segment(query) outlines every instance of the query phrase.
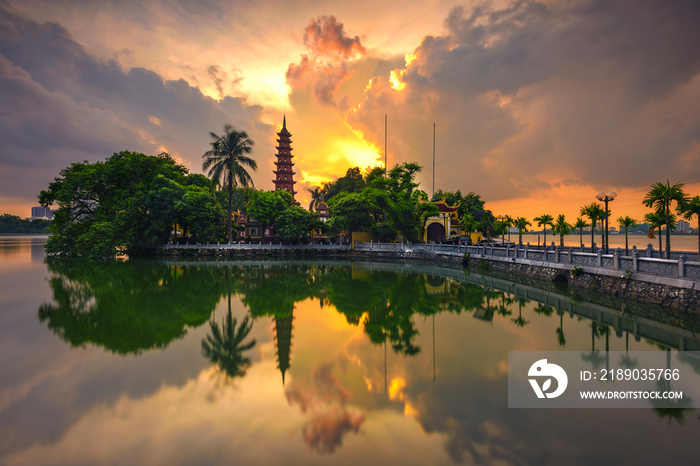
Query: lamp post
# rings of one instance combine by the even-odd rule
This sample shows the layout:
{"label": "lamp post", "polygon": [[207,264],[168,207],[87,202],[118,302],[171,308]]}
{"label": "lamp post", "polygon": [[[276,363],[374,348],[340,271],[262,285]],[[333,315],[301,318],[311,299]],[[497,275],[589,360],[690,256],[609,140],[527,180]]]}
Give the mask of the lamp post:
{"label": "lamp post", "polygon": [[597,193],[596,197],[599,201],[603,201],[605,204],[605,229],[604,242],[605,254],[608,254],[609,250],[609,243],[608,220],[609,214],[608,207],[608,203],[612,201],[616,198],[617,194],[616,192],[612,191],[606,194],[602,191]]}

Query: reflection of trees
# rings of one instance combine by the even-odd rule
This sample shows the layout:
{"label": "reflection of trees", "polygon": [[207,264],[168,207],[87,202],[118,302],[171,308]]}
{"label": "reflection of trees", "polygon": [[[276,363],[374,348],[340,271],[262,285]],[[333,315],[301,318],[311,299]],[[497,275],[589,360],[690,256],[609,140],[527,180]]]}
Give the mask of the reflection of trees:
{"label": "reflection of trees", "polygon": [[[684,397],[680,399],[651,399],[650,402],[656,415],[661,419],[667,418],[670,427],[672,421],[676,421],[680,425],[684,425],[686,412],[694,401],[684,393]],[[672,390],[672,385],[671,380],[659,379],[656,383],[656,390],[662,392],[667,392]],[[671,352],[669,348],[666,348],[667,369],[671,370]]]}
{"label": "reflection of trees", "polygon": [[519,327],[523,327],[529,323],[530,322],[522,318],[522,307],[525,303],[525,299],[519,299],[518,302],[518,307],[519,313],[517,318],[513,319],[511,319],[515,324],[515,325]]}
{"label": "reflection of trees", "polygon": [[210,322],[211,334],[206,336],[201,343],[203,355],[216,365],[230,377],[241,377],[245,375],[247,369],[251,364],[251,360],[242,354],[256,345],[255,340],[244,343],[252,327],[252,323],[247,315],[237,328],[238,320],[233,318],[230,309],[220,327],[214,320]]}
{"label": "reflection of trees", "polygon": [[638,362],[637,360],[629,356],[629,332],[626,332],[625,337],[625,354],[621,358],[620,363],[623,367],[631,369],[637,366]]}
{"label": "reflection of trees", "polygon": [[39,319],[71,345],[78,346],[91,343],[120,354],[135,353],[148,349],[165,347],[173,340],[184,335],[188,326],[198,326],[206,322],[222,294],[222,271],[215,268],[200,268],[188,266],[169,266],[149,261],[99,262],[75,259],[48,258],[46,262],[52,275],[48,281],[53,293],[53,303],[41,305],[38,312]]}
{"label": "reflection of trees", "polygon": [[566,345],[566,340],[563,329],[563,312],[559,311],[560,319],[560,325],[556,330],[556,334],[558,343],[561,347]]}
{"label": "reflection of trees", "polygon": [[583,354],[582,357],[583,360],[591,364],[596,371],[602,366],[605,359],[603,356],[601,356],[599,351],[595,350],[595,342],[596,338],[600,336],[598,332],[598,326],[597,322],[591,322],[591,331],[592,339],[591,352],[587,354]]}

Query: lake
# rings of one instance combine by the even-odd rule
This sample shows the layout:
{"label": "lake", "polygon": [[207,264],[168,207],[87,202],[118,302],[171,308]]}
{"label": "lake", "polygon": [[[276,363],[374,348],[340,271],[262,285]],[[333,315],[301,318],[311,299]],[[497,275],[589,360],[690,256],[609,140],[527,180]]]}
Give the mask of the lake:
{"label": "lake", "polygon": [[575,296],[548,283],[540,287],[433,265],[332,261],[183,262],[148,260],[109,262],[45,259],[42,237],[0,237],[0,465],[72,464],[408,464],[696,464],[700,432],[700,418],[696,409],[518,409],[508,408],[508,351],[586,351],[602,364],[605,350],[665,352],[671,365],[700,372],[698,361],[685,358],[677,348],[700,349],[698,320],[607,296]]}

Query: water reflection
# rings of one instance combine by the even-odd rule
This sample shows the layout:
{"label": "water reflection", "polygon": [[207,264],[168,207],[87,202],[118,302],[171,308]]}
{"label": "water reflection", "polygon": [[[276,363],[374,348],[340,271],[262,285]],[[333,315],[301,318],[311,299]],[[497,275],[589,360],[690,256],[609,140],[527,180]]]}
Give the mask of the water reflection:
{"label": "water reflection", "polygon": [[[192,462],[215,463],[228,454],[244,463],[277,463],[290,458],[302,465],[332,461],[347,464],[368,463],[445,464],[454,463],[604,463],[622,459],[643,461],[688,460],[695,451],[676,429],[681,425],[695,436],[700,430],[684,404],[672,409],[583,412],[508,409],[505,358],[508,350],[584,350],[591,367],[605,367],[608,350],[700,349],[695,320],[679,320],[680,326],[657,318],[662,312],[655,308],[627,303],[625,315],[620,312],[621,303],[586,301],[553,291],[439,267],[361,263],[274,263],[131,262],[106,264],[72,261],[48,261],[53,302],[40,307],[40,321],[71,345],[99,347],[118,354],[166,355],[191,332],[198,347],[193,350],[206,368],[186,381],[116,402],[95,401],[94,405],[117,405],[120,416],[136,420],[162,419],[162,425],[153,427],[165,438],[171,424],[183,429],[164,443],[173,453],[160,451],[162,462],[193,458]],[[91,406],[64,423],[70,427],[76,417],[100,432],[102,438],[121,438],[121,422]],[[222,393],[209,382],[213,372],[235,379],[235,387]],[[177,405],[183,417],[166,417],[159,409]],[[72,447],[56,440],[56,447],[45,451],[58,456]],[[199,435],[187,452],[175,439]],[[119,448],[134,452],[144,437],[137,437]],[[623,362],[632,368],[636,361],[623,355]],[[48,456],[26,456],[39,463]],[[221,430],[219,420],[225,418],[228,431]],[[0,425],[15,419],[0,415]],[[257,456],[246,456],[252,444]],[[124,463],[139,458],[126,454]],[[65,426],[65,439],[72,439]]]}
{"label": "water reflection", "polygon": [[74,347],[92,343],[119,354],[136,353],[155,348],[164,348],[171,342],[185,335],[187,327],[196,327],[206,322],[225,290],[223,269],[218,268],[187,266],[156,266],[152,263],[141,261],[115,262],[98,262],[50,258],[46,261],[49,271],[53,274],[49,281],[53,294],[53,302],[39,307],[38,318],[62,338]]}

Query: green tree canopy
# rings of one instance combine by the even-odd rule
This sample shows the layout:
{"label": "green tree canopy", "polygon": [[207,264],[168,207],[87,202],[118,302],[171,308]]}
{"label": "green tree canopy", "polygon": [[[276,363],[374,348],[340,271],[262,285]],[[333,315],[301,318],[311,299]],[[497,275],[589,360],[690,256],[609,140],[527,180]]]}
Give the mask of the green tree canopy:
{"label": "green tree canopy", "polygon": [[130,254],[160,237],[159,228],[164,228],[163,224],[155,225],[153,216],[149,215],[148,196],[151,187],[175,189],[162,179],[154,183],[160,177],[180,183],[187,172],[186,168],[178,164],[167,154],[152,156],[124,151],[113,155],[103,162],[91,163],[75,163],[61,171],[59,176],[38,197],[43,206],[59,205],[51,225],[51,235],[46,245],[47,252],[68,255],[100,257],[113,257],[119,250]]}

